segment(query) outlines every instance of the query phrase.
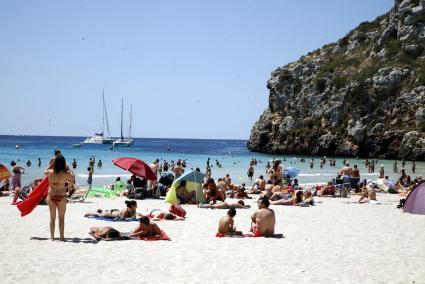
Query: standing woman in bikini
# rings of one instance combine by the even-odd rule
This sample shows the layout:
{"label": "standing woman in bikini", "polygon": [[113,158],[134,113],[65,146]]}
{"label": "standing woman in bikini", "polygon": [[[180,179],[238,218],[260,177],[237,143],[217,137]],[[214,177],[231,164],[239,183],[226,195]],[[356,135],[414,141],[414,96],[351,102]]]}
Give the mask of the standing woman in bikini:
{"label": "standing woman in bikini", "polygon": [[282,166],[280,165],[281,161],[280,160],[276,160],[274,163],[273,168],[273,179],[271,180],[277,181],[275,180],[281,179],[283,170]]}
{"label": "standing woman in bikini", "polygon": [[54,161],[53,165],[53,169],[48,169],[44,172],[48,178],[49,182],[49,187],[47,200],[48,202],[50,213],[50,231],[51,239],[54,240],[54,236],[56,216],[56,211],[57,209],[59,220],[59,224],[60,240],[64,242],[64,220],[66,208],[66,183],[70,186],[74,185],[75,178],[73,172],[69,170],[66,164],[65,158],[62,156],[57,156]]}
{"label": "standing woman in bikini", "polygon": [[[15,161],[12,161],[11,164],[12,174],[11,191],[15,191],[17,187],[18,188],[21,189],[21,174],[24,173],[25,169],[22,167],[17,165]],[[21,171],[22,169],[22,173]]]}

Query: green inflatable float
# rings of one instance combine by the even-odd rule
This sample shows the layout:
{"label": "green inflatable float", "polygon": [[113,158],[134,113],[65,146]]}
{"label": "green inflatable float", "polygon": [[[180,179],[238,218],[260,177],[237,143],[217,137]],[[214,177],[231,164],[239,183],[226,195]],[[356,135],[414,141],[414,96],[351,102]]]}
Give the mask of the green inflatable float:
{"label": "green inflatable float", "polygon": [[113,198],[117,197],[118,194],[123,191],[125,186],[123,182],[121,181],[117,181],[114,185],[114,190],[101,187],[92,187],[89,192],[88,195],[88,197],[96,197],[109,198]]}

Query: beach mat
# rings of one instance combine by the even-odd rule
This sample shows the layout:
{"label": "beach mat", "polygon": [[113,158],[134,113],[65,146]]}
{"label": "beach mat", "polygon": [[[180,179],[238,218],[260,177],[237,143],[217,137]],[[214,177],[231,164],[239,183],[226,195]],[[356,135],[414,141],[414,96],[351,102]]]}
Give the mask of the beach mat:
{"label": "beach mat", "polygon": [[161,236],[153,237],[149,237],[147,238],[143,237],[139,237],[139,240],[148,241],[157,241],[162,240],[171,241],[171,240],[166,233],[162,230],[161,231],[162,235]]}
{"label": "beach mat", "polygon": [[105,221],[112,222],[125,222],[140,221],[140,218],[125,218],[127,219],[113,218],[100,217],[92,216],[88,216],[84,218],[87,218],[92,219]]}
{"label": "beach mat", "polygon": [[98,238],[94,237],[94,235],[89,233],[95,240],[100,241],[115,241],[132,240],[151,241],[158,241],[160,240],[171,241],[171,240],[166,233],[162,230],[161,231],[162,235],[161,236],[151,237],[129,237],[129,234],[131,233],[121,233],[121,237],[110,239]]}
{"label": "beach mat", "polygon": [[258,238],[262,237],[267,238],[278,238],[276,239],[284,238],[283,234],[275,234],[272,236],[266,236],[249,233],[248,234],[236,235],[226,235],[221,233],[217,233],[216,236],[218,238]]}
{"label": "beach mat", "polygon": [[32,212],[39,203],[39,202],[47,197],[49,185],[48,181],[48,177],[47,176],[43,178],[43,179],[30,193],[24,201],[19,203],[17,206],[18,209],[21,213],[21,217],[23,217],[28,214]]}

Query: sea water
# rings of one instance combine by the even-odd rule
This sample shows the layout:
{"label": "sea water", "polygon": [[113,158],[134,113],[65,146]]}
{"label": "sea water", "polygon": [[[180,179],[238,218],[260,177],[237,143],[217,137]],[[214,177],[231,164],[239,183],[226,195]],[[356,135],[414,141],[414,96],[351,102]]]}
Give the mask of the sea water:
{"label": "sea water", "polygon": [[[181,139],[147,138],[136,138],[134,146],[128,147],[111,148],[112,145],[88,145],[84,144],[79,148],[73,148],[72,145],[83,141],[84,137],[17,136],[10,136],[0,135],[0,163],[10,168],[10,163],[13,159],[19,165],[25,168],[25,173],[22,177],[22,183],[27,184],[37,177],[42,177],[43,173],[54,153],[55,148],[61,150],[69,165],[76,159],[78,166],[74,171],[79,185],[87,185],[87,170],[89,158],[94,156],[96,160],[93,178],[93,186],[101,186],[113,183],[116,177],[120,176],[125,181],[131,176],[126,172],[112,164],[112,160],[121,157],[134,157],[142,160],[149,164],[156,158],[170,162],[180,159],[187,159],[187,169],[199,167],[204,173],[206,166],[206,162],[209,157],[212,168],[212,174],[214,178],[224,177],[228,172],[234,183],[250,185],[254,183],[247,178],[247,170],[251,159],[257,159],[259,162],[255,168],[254,178],[265,174],[267,161],[274,159],[282,159],[284,167],[296,167],[302,170],[298,177],[300,184],[309,185],[326,182],[335,177],[345,159],[352,165],[357,164],[361,173],[361,178],[375,180],[378,176],[379,167],[383,163],[385,170],[385,175],[395,179],[400,175],[393,173],[393,160],[379,160],[375,167],[375,173],[368,173],[363,160],[352,158],[335,157],[336,161],[336,167],[330,167],[328,161],[321,170],[319,166],[321,157],[285,155],[274,155],[250,152],[246,147],[246,140]],[[406,161],[405,171],[413,178],[419,175],[425,176],[425,162],[416,162],[416,174],[412,173],[411,161]],[[97,164],[98,159],[102,160],[103,167],[98,169]],[[310,169],[310,159],[314,159],[314,168]],[[32,161],[32,166],[26,167],[26,160]],[[222,168],[216,167],[216,160],[222,164]],[[41,167],[38,167],[38,158],[42,160]],[[398,161],[398,170],[402,168],[401,161]],[[301,157],[305,159],[304,163],[300,162]],[[327,157],[328,160],[334,157]],[[16,145],[20,146],[16,150]]]}

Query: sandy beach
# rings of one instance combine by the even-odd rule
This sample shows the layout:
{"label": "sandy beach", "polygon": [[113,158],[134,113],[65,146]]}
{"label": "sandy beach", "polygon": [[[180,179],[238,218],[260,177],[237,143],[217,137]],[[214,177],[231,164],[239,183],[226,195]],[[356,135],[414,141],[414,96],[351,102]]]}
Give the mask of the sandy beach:
{"label": "sandy beach", "polygon": [[[227,210],[200,209],[192,205],[185,206],[188,218],[184,221],[168,221],[156,222],[173,240],[152,242],[136,241],[93,242],[87,233],[91,226],[112,226],[123,232],[129,231],[136,226],[136,222],[107,222],[83,218],[84,213],[101,208],[123,208],[124,198],[108,199],[92,198],[83,203],[67,204],[65,235],[67,242],[50,241],[48,225],[49,215],[47,206],[38,206],[32,214],[21,218],[16,207],[10,205],[10,197],[0,198],[0,226],[5,233],[1,246],[2,253],[0,278],[2,283],[91,283],[98,281],[106,283],[136,281],[140,283],[154,282],[165,283],[215,282],[258,283],[276,282],[345,283],[425,283],[425,270],[420,268],[425,259],[425,235],[424,216],[404,214],[396,208],[398,195],[378,195],[381,205],[347,203],[358,199],[355,195],[351,199],[331,198],[316,198],[320,203],[312,207],[272,206],[277,216],[276,233],[284,233],[283,239],[255,238],[215,238],[218,220]],[[250,216],[256,207],[255,199],[246,201],[253,207],[249,209],[238,209],[235,222],[238,229],[247,232],[250,224]],[[168,209],[168,205],[162,200],[138,200],[138,212],[145,213],[153,208]]]}

